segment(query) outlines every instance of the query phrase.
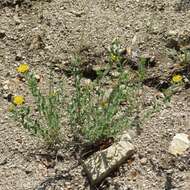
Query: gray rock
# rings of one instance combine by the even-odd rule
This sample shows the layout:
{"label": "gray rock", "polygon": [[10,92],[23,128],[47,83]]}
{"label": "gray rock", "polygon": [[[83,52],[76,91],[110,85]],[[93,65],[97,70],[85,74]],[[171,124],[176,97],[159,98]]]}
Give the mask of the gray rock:
{"label": "gray rock", "polygon": [[110,174],[113,170],[117,168],[128,158],[133,154],[135,149],[133,145],[127,140],[122,140],[117,143],[114,143],[113,145],[106,149],[102,151],[98,152],[93,155],[83,163],[83,166],[86,173],[92,185],[98,184],[99,183]]}
{"label": "gray rock", "polygon": [[187,134],[179,133],[175,135],[169,147],[169,152],[174,155],[176,156],[178,155],[182,155],[189,147],[190,149],[190,140],[188,135]]}

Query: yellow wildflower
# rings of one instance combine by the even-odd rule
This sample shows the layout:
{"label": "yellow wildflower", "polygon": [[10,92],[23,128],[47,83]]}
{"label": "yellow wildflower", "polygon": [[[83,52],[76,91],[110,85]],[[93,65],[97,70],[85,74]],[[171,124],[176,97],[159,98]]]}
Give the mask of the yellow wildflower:
{"label": "yellow wildflower", "polygon": [[29,71],[29,65],[24,63],[25,64],[20,64],[17,68],[17,72],[21,73],[25,73]]}
{"label": "yellow wildflower", "polygon": [[12,99],[13,104],[17,105],[15,106],[21,105],[25,103],[25,100],[23,96],[13,96],[13,101]]}
{"label": "yellow wildflower", "polygon": [[118,59],[118,57],[114,54],[112,52],[111,56],[111,60],[114,62],[116,62]]}
{"label": "yellow wildflower", "polygon": [[182,75],[178,74],[177,74],[172,77],[172,81],[173,83],[177,83],[181,82],[183,78]]}

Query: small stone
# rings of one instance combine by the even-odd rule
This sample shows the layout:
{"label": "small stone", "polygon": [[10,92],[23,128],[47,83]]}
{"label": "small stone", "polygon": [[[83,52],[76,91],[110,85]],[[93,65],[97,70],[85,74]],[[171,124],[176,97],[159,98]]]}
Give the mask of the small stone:
{"label": "small stone", "polygon": [[117,78],[119,77],[120,73],[117,71],[112,71],[111,74],[112,77]]}
{"label": "small stone", "polygon": [[59,72],[60,70],[59,66],[55,66],[54,70],[55,72]]}
{"label": "small stone", "polygon": [[9,90],[10,81],[8,80],[7,80],[2,83],[3,85],[3,90],[6,90],[4,91]]}
{"label": "small stone", "polygon": [[187,134],[179,133],[175,135],[169,147],[169,152],[174,155],[176,156],[178,155],[182,155],[189,147],[190,149],[190,141]]}
{"label": "small stone", "polygon": [[37,74],[34,75],[36,80],[38,81],[36,82],[40,82],[41,78],[41,76]]}
{"label": "small stone", "polygon": [[160,92],[157,92],[155,95],[155,96],[157,99],[162,98],[162,99],[165,98],[164,94]]}
{"label": "small stone", "polygon": [[134,147],[130,142],[122,140],[117,143],[115,143],[111,146],[106,149],[96,153],[93,155],[83,163],[83,166],[86,173],[92,185],[98,184],[99,183],[111,173],[115,169],[119,167],[122,163],[126,161],[126,159],[130,157],[134,152],[135,148]]}
{"label": "small stone", "polygon": [[83,11],[76,11],[72,10],[71,13],[75,15],[76,17],[80,17],[84,14],[86,13]]}
{"label": "small stone", "polygon": [[[1,119],[0,122],[0,124],[4,124],[5,123],[3,119]],[[3,96],[3,98],[4,98],[4,97]]]}
{"label": "small stone", "polygon": [[16,55],[15,60],[18,61],[22,60],[22,56],[20,51],[18,51]]}
{"label": "small stone", "polygon": [[169,31],[168,32],[168,36],[177,36],[178,32],[179,31],[171,30]]}
{"label": "small stone", "polygon": [[147,158],[142,158],[140,161],[141,164],[144,165],[147,163]]}
{"label": "small stone", "polygon": [[9,90],[9,88],[7,84],[6,83],[3,87],[3,89],[6,90],[4,91]]}

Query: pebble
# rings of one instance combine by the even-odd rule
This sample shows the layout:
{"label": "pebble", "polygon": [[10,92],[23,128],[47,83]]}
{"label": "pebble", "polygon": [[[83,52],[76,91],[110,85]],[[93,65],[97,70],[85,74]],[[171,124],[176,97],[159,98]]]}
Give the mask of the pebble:
{"label": "pebble", "polygon": [[0,124],[4,124],[5,122],[2,118],[0,121]]}
{"label": "pebble", "polygon": [[7,91],[8,89],[9,91],[10,82],[11,81],[7,80],[2,83],[4,85],[2,86],[3,90]]}
{"label": "pebble", "polygon": [[73,9],[70,13],[74,14],[76,17],[80,17],[84,14],[86,13],[83,11],[74,11]]}
{"label": "pebble", "polygon": [[177,36],[178,32],[179,31],[171,30],[169,31],[168,32],[168,36]]}
{"label": "pebble", "polygon": [[143,165],[147,164],[147,160],[148,162],[147,158],[142,158],[140,161],[141,164]]}
{"label": "pebble", "polygon": [[18,51],[16,55],[15,60],[18,61],[22,60],[22,56],[20,51]]}
{"label": "pebble", "polygon": [[7,84],[6,83],[3,87],[3,89],[6,90],[4,91],[9,90],[9,88]]}
{"label": "pebble", "polygon": [[40,83],[41,77],[41,76],[37,74],[34,75],[38,83],[39,81]]}
{"label": "pebble", "polygon": [[120,74],[118,71],[112,71],[111,74],[112,77],[117,78],[121,75]]}
{"label": "pebble", "polygon": [[174,155],[176,156],[178,155],[182,155],[189,147],[190,149],[190,140],[188,135],[183,133],[179,133],[175,135],[169,147],[169,152]]}

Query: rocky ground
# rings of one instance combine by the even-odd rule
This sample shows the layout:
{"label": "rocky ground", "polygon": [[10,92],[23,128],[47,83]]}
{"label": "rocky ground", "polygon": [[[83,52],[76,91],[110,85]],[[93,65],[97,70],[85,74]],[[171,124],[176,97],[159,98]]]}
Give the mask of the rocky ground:
{"label": "rocky ground", "polygon": [[177,72],[184,75],[186,86],[173,96],[170,103],[163,105],[161,110],[155,113],[142,124],[142,133],[134,138],[133,143],[137,149],[133,157],[103,182],[97,189],[140,190],[150,189],[155,190],[168,190],[172,189],[187,190],[190,185],[190,151],[176,157],[168,153],[168,149],[173,137],[178,133],[190,134],[190,103],[189,72],[188,67],[179,67],[179,57],[184,48],[188,50],[190,43],[190,2],[186,0],[131,0],[127,1],[123,0],[50,0],[0,0],[0,85],[0,132],[0,189],[7,190],[35,190],[90,189],[89,183],[80,165],[73,156],[71,151],[60,149],[58,153],[48,152],[44,149],[41,141],[31,135],[9,118],[8,113],[9,103],[6,98],[7,94],[25,92],[25,86],[15,79],[16,73],[15,68],[21,63],[28,63],[32,69],[44,78],[44,85],[47,77],[49,66],[53,64],[56,78],[64,77],[66,91],[70,89],[70,80],[64,73],[68,66],[72,55],[80,53],[85,64],[96,65],[105,64],[107,48],[116,36],[121,42],[124,47],[130,47],[139,54],[148,56],[154,59],[156,64],[148,70],[148,78],[145,84],[145,101],[149,104],[149,99],[154,98],[161,88],[167,88],[172,75]]}

